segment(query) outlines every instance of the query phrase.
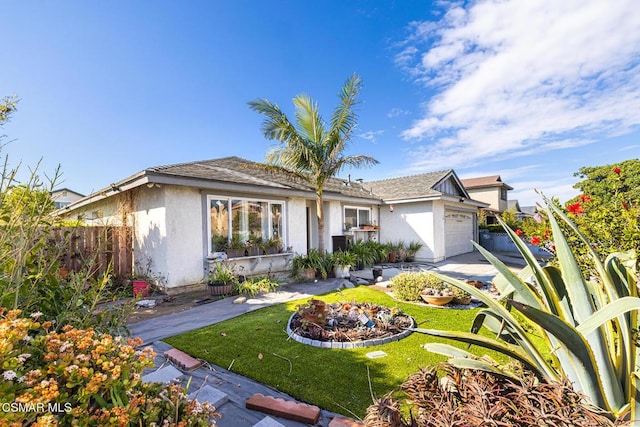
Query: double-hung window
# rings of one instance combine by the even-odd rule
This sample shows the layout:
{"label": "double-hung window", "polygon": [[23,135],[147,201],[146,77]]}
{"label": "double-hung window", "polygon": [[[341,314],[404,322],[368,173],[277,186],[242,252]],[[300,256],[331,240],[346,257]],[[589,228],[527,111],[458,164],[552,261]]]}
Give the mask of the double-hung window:
{"label": "double-hung window", "polygon": [[347,230],[354,227],[360,227],[364,225],[371,225],[371,208],[355,207],[345,206],[343,211],[344,223],[344,229]]}
{"label": "double-hung window", "polygon": [[212,196],[208,196],[207,203],[209,214],[209,253],[218,251],[225,247],[229,241],[238,239],[244,242],[259,239],[266,240],[270,239],[283,241],[284,232],[284,201],[262,200]]}

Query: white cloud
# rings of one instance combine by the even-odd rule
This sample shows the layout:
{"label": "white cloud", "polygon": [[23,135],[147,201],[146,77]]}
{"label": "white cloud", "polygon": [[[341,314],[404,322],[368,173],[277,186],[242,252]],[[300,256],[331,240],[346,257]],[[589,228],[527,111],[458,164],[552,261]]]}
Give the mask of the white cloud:
{"label": "white cloud", "polygon": [[362,133],[358,135],[359,137],[367,140],[375,144],[376,142],[376,138],[384,133],[384,130],[379,130],[377,131],[367,131]]}
{"label": "white cloud", "polygon": [[413,22],[409,27],[411,31],[396,61],[419,82],[437,91],[424,108],[423,116],[401,134],[405,140],[419,142],[411,149],[412,170],[433,170],[445,164],[449,167],[470,166],[484,159],[498,160],[547,151],[596,143],[600,138],[628,133],[640,123],[640,8],[631,0],[608,2],[597,0],[574,0],[504,1],[480,0],[466,9],[453,5],[438,22]]}
{"label": "white cloud", "polygon": [[409,111],[401,109],[402,108],[393,108],[387,113],[387,117],[390,118],[399,117],[397,116],[405,115],[409,114]]}

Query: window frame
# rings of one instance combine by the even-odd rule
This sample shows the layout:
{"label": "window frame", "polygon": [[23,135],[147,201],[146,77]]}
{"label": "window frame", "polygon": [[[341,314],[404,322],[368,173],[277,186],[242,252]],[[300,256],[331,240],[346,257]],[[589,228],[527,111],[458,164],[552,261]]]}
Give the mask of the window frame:
{"label": "window frame", "polygon": [[207,236],[207,250],[210,257],[213,253],[212,243],[211,204],[212,200],[227,201],[228,217],[227,229],[228,231],[228,241],[231,240],[233,233],[233,221],[232,206],[234,201],[240,200],[243,204],[254,203],[267,203],[267,207],[266,212],[268,216],[266,223],[267,227],[266,233],[269,237],[273,235],[273,227],[272,206],[277,205],[281,206],[280,215],[281,213],[281,229],[279,233],[279,237],[282,243],[283,247],[287,247],[286,240],[286,230],[287,226],[286,219],[286,201],[277,199],[269,199],[235,196],[225,196],[208,194],[206,198]]}
{"label": "window frame", "polygon": [[[356,210],[356,228],[360,228],[364,224],[360,224],[360,211],[364,211],[368,212],[369,222],[368,220],[369,226],[373,224],[372,216],[373,214],[371,207],[356,206],[348,205],[343,205],[343,212],[342,210],[343,215],[342,219],[343,227],[347,226],[346,225],[346,209],[352,209]],[[348,230],[348,227],[343,229]]]}

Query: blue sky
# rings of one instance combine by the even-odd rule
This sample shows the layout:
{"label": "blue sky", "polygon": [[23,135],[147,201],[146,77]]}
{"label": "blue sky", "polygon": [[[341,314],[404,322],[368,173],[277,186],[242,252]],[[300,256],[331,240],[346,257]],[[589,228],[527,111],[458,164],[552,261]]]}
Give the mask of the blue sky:
{"label": "blue sky", "polygon": [[22,161],[23,170],[42,159],[41,172],[51,173],[60,163],[64,181],[59,185],[87,194],[151,166],[236,155],[260,162],[273,142],[265,140],[260,131],[261,117],[247,108],[248,101],[264,97],[292,113],[291,97],[304,92],[315,98],[327,119],[336,104],[338,90],[354,71],[363,77],[358,130],[350,147],[351,152],[372,155],[381,162],[374,168],[351,171],[352,178],[377,179],[453,168],[461,178],[498,174],[515,189],[509,195],[525,206],[537,202],[534,187],[563,200],[575,195],[573,175],[580,167],[602,165],[638,157],[640,145],[640,10],[633,1],[566,0],[449,2],[403,1],[103,1],[0,1],[3,41],[0,53],[0,97],[16,94],[20,99],[18,111],[4,128],[2,154],[8,154],[12,165]]}

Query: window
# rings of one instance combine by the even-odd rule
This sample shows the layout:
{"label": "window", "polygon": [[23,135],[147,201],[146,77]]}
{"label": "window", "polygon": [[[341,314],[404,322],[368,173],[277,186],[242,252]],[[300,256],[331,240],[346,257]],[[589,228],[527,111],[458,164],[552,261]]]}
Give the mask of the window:
{"label": "window", "polygon": [[371,225],[371,208],[352,207],[348,207],[344,206],[344,229],[348,230],[353,227],[360,227],[364,225]]}
{"label": "window", "polygon": [[508,200],[507,191],[507,189],[503,187],[502,186],[500,196],[501,200]]}
{"label": "window", "polygon": [[222,251],[234,236],[242,241],[257,239],[282,239],[284,227],[283,209],[284,202],[276,201],[243,199],[208,196],[209,218],[210,252]]}

